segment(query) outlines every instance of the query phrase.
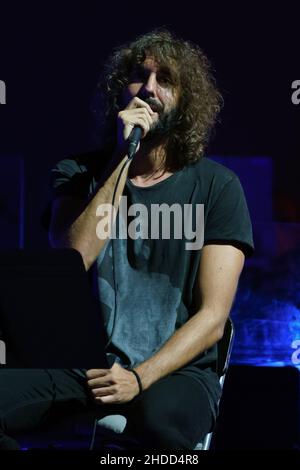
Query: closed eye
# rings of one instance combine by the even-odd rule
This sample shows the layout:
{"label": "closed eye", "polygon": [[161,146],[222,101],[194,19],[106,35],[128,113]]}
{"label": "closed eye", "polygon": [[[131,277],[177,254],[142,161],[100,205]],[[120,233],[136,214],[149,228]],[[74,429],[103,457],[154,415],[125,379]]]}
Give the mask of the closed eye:
{"label": "closed eye", "polygon": [[163,85],[172,85],[172,82],[171,78],[168,74],[162,73],[163,74],[158,74],[157,79],[158,83],[159,83]]}
{"label": "closed eye", "polygon": [[138,67],[140,68],[135,68],[130,75],[129,80],[130,83],[142,82],[146,81],[149,74],[145,69]]}

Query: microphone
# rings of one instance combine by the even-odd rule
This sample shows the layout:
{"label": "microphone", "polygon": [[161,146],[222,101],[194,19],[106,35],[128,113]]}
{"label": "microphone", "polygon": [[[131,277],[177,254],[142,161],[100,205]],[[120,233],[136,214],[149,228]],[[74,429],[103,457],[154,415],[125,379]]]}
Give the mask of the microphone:
{"label": "microphone", "polygon": [[131,133],[128,138],[129,145],[128,146],[128,158],[131,159],[132,159],[135,154],[137,150],[137,148],[142,136],[142,128],[138,126],[135,126],[131,132]]}

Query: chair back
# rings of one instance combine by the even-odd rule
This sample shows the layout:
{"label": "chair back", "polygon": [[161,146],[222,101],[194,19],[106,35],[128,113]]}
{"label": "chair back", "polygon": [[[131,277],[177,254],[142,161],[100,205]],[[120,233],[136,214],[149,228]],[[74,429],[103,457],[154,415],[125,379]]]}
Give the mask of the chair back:
{"label": "chair back", "polygon": [[[223,389],[225,379],[229,364],[234,338],[234,326],[232,321],[230,317],[229,317],[226,322],[223,335],[217,344],[218,355],[217,364],[217,373],[219,378],[219,382],[222,389]],[[209,432],[202,441],[197,444],[194,450],[209,450],[210,445],[213,434],[213,432]]]}
{"label": "chair back", "polygon": [[[231,354],[233,345],[234,337],[234,326],[232,321],[229,316],[226,323],[223,336],[219,341],[217,345],[218,352],[217,369],[217,373],[220,379],[224,377],[228,369]],[[223,383],[220,384],[223,386]]]}

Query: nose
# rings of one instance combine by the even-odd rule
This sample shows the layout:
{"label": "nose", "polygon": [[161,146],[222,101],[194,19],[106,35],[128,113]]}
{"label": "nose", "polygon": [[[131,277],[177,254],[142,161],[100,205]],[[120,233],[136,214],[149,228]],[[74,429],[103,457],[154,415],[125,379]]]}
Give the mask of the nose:
{"label": "nose", "polygon": [[156,92],[156,74],[155,72],[151,72],[148,77],[148,79],[146,83],[145,84],[145,89],[149,95],[154,96],[155,96]]}

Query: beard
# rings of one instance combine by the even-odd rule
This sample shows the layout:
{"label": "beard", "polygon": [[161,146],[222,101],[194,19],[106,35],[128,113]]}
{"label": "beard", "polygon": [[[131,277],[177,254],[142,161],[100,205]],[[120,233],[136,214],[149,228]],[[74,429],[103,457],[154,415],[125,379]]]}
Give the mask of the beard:
{"label": "beard", "polygon": [[149,104],[154,112],[157,112],[159,116],[157,121],[153,124],[147,134],[142,141],[147,142],[154,140],[159,140],[163,138],[168,137],[174,129],[178,123],[178,117],[179,111],[177,107],[172,108],[170,111],[165,111],[162,105],[152,98],[149,98],[144,101]]}

